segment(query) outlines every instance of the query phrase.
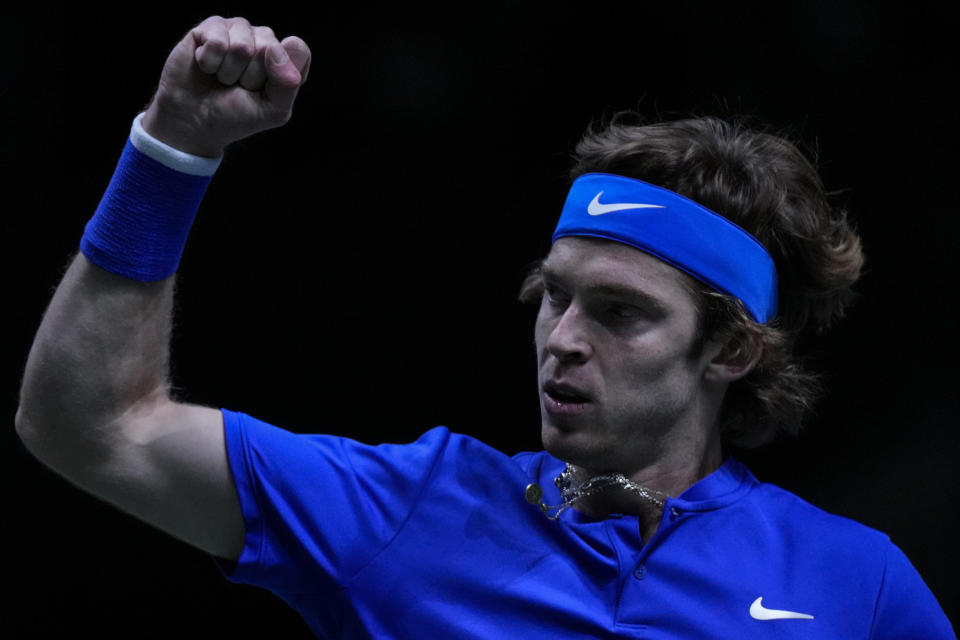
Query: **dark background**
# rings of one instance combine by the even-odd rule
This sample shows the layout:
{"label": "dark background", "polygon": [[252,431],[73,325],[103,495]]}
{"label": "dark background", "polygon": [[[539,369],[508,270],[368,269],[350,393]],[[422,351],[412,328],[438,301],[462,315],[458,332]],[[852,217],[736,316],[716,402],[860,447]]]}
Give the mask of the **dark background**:
{"label": "dark background", "polygon": [[510,453],[540,445],[531,329],[534,312],[514,300],[527,265],[545,253],[563,199],[569,149],[589,122],[620,109],[636,109],[653,118],[689,113],[746,114],[790,132],[816,154],[827,186],[858,221],[869,259],[859,302],[839,329],[811,344],[830,391],[801,438],[743,456],[760,478],[786,487],[819,506],[883,530],[905,550],[955,623],[960,617],[957,571],[957,347],[954,293],[957,270],[955,69],[950,8],[848,1],[795,3],[634,3],[629,11],[601,1],[566,10],[535,3],[486,3],[437,11],[408,6],[385,11],[357,2],[353,8],[300,10],[287,3],[198,2],[124,11],[90,4],[64,9],[49,5],[3,10],[0,91],[4,201],[4,414],[9,418],[2,443],[8,563],[2,627],[23,638],[91,631],[102,637],[310,637],[298,617],[268,593],[227,583],[207,557],[85,496],[43,468],[24,451],[13,430],[17,388],[33,332],[113,169],[133,117],[150,98],[167,52],[190,26],[209,14],[240,15],[305,39],[314,51],[314,65],[289,125],[232,147],[198,216],[179,275],[174,381],[190,401],[237,409],[296,431],[326,431],[369,441],[410,441],[436,423],[479,437]]}

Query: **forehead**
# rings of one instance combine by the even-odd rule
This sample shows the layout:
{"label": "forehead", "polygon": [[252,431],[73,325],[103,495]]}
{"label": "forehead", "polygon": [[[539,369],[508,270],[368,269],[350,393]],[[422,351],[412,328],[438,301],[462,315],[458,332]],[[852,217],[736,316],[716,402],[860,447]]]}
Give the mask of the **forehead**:
{"label": "forehead", "polygon": [[554,243],[543,265],[544,274],[548,278],[559,278],[573,285],[587,288],[632,290],[663,302],[694,307],[694,300],[690,276],[656,257],[625,244],[605,239],[582,237],[562,237]]}

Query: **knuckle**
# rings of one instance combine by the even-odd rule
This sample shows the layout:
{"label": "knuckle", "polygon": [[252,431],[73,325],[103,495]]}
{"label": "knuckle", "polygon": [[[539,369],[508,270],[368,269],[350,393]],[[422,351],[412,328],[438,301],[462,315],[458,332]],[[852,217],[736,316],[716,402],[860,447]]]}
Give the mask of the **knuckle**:
{"label": "knuckle", "polygon": [[222,38],[214,36],[206,40],[204,44],[209,51],[220,54],[224,53],[228,48],[228,44],[226,40]]}
{"label": "knuckle", "polygon": [[253,57],[255,53],[255,47],[253,43],[244,39],[243,41],[237,41],[231,42],[231,53],[238,57],[246,59]]}
{"label": "knuckle", "polygon": [[223,31],[223,27],[224,21],[222,17],[215,15],[205,19],[192,28],[190,33],[195,37],[201,37],[205,39],[210,37],[215,33]]}
{"label": "knuckle", "polygon": [[215,24],[221,24],[224,22],[224,18],[219,15],[211,15],[198,23],[197,28],[205,26],[209,26]]}
{"label": "knuckle", "polygon": [[260,44],[269,44],[277,40],[274,32],[269,26],[259,26],[254,28],[254,35],[259,45]]}

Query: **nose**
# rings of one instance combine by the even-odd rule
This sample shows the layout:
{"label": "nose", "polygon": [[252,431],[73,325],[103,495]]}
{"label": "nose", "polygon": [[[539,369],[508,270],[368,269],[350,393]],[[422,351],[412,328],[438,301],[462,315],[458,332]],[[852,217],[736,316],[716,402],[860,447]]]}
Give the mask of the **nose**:
{"label": "nose", "polygon": [[548,352],[562,362],[567,363],[584,362],[591,357],[593,350],[589,339],[586,318],[576,305],[571,304],[563,312],[550,330],[547,338],[546,347]]}

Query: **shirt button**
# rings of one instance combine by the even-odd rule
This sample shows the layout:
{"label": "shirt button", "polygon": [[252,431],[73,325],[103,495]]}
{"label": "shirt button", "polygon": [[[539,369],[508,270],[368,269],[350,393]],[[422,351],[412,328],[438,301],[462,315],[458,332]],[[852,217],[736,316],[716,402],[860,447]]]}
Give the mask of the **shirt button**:
{"label": "shirt button", "polygon": [[643,580],[645,577],[647,572],[645,566],[641,563],[636,566],[633,572],[634,577],[639,580]]}

